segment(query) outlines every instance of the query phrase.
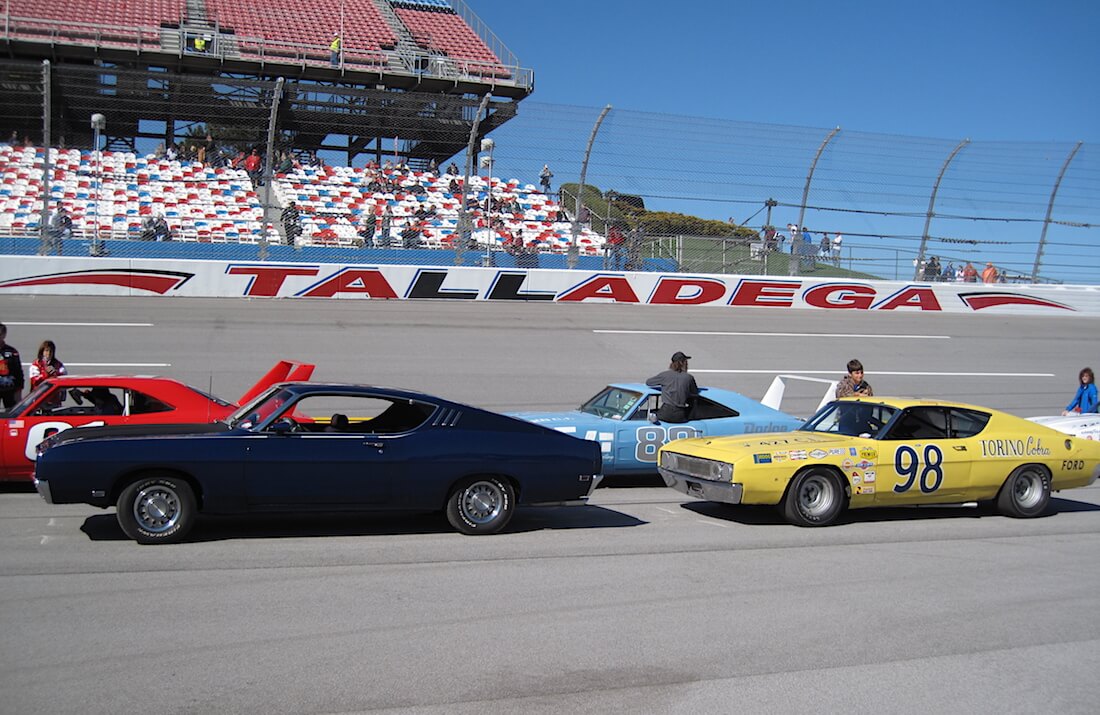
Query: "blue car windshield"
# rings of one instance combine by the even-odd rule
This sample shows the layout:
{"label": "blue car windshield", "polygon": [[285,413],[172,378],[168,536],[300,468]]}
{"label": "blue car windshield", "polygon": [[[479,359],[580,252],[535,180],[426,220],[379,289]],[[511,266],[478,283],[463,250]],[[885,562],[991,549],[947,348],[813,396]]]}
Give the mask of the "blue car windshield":
{"label": "blue car windshield", "polygon": [[641,392],[628,390],[616,387],[608,386],[580,407],[580,412],[614,420],[623,420],[628,418],[643,397]]}
{"label": "blue car windshield", "polygon": [[269,418],[293,397],[293,393],[279,387],[272,387],[241,407],[224,421],[232,428],[250,429],[255,427]]}
{"label": "blue car windshield", "polygon": [[822,408],[801,427],[801,431],[832,433],[853,436],[866,436],[877,438],[883,428],[898,412],[896,408],[881,404],[874,404],[854,401],[850,402],[832,402]]}

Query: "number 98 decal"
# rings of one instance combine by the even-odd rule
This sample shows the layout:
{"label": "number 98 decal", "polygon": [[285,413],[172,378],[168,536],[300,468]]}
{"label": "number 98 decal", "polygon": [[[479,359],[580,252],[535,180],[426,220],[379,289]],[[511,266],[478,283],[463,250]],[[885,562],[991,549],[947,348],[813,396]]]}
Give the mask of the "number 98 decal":
{"label": "number 98 decal", "polygon": [[666,428],[659,426],[638,427],[636,434],[637,441],[635,458],[640,462],[655,463],[658,450],[662,445],[673,440],[696,437],[701,435],[700,431],[690,427],[679,426]]}
{"label": "number 98 decal", "polygon": [[918,453],[913,447],[905,446],[899,447],[895,454],[895,472],[906,481],[894,485],[893,489],[895,493],[904,493],[912,488],[919,475],[919,484],[921,492],[928,494],[935,492],[941,485],[943,480],[943,471],[942,467],[943,455],[939,447],[933,444],[924,446],[923,455],[923,464],[918,457]]}

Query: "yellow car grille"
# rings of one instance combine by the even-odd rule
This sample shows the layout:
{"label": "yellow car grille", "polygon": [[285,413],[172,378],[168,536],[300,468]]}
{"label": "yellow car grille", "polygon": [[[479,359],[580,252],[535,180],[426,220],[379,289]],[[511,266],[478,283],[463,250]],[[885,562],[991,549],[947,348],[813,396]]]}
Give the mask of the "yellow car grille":
{"label": "yellow car grille", "polygon": [[660,467],[692,477],[712,481],[730,481],[733,471],[732,464],[694,457],[672,452],[662,452]]}

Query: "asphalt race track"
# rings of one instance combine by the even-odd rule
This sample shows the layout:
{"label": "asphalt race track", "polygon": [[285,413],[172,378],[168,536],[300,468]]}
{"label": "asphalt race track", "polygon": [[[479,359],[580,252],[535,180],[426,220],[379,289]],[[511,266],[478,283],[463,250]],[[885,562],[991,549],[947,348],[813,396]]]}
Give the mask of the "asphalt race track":
{"label": "asphalt race track", "polygon": [[[772,509],[721,507],[650,486],[601,488],[588,507],[520,510],[504,535],[468,538],[452,532],[441,515],[205,519],[186,544],[144,548],[124,539],[111,510],[47,504],[24,487],[0,489],[0,713],[113,713],[136,710],[181,713],[401,713],[1096,712],[1100,691],[1100,485],[1056,494],[1050,514],[1035,520],[1008,520],[983,507],[942,507],[854,512],[830,529],[801,529],[783,524]],[[494,409],[574,407],[610,380],[640,380],[664,368],[673,350],[688,352],[697,380],[759,397],[777,371],[837,378],[850,357],[860,357],[877,394],[899,393],[967,400],[1024,415],[1057,413],[1072,396],[1079,367],[1100,363],[1095,321],[1074,318],[918,315],[749,309],[328,301],[150,300],[3,296],[0,317],[26,361],[47,337],[73,373],[167,374],[234,400],[279,357],[317,362],[316,380],[355,381],[417,388]],[[799,415],[813,411],[822,389],[812,384],[794,389],[785,408]]]}

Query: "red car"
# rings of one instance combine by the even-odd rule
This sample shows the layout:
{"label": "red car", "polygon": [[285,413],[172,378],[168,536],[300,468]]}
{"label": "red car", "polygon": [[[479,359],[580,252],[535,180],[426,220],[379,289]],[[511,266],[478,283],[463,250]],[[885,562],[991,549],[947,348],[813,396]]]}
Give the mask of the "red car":
{"label": "red car", "polygon": [[[46,380],[9,411],[0,416],[0,480],[28,480],[32,479],[37,445],[52,434],[71,428],[88,426],[215,422],[231,414],[237,406],[172,379],[160,377],[111,376],[66,376]],[[277,382],[309,380],[314,368],[312,364],[280,361],[239,399],[242,404]]]}

